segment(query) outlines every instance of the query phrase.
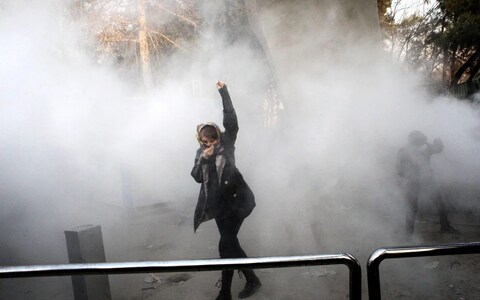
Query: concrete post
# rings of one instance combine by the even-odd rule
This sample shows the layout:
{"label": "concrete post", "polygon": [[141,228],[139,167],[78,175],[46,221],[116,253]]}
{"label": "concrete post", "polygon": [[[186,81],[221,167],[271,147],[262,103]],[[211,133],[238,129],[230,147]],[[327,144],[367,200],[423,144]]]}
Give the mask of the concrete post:
{"label": "concrete post", "polygon": [[[91,263],[106,262],[105,252],[103,242],[102,234],[100,226],[84,225],[65,232],[68,255],[70,263]],[[107,275],[96,275],[94,276],[72,276],[72,282],[75,300],[111,300],[111,295],[108,277]]]}

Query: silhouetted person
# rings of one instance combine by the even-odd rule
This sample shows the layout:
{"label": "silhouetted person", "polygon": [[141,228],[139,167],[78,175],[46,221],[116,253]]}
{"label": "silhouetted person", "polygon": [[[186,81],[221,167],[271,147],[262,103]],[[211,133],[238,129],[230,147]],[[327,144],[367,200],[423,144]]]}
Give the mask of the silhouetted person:
{"label": "silhouetted person", "polygon": [[415,130],[410,133],[408,137],[408,144],[399,150],[397,161],[397,174],[404,179],[403,186],[405,190],[407,206],[406,225],[406,230],[407,234],[412,234],[414,230],[415,218],[417,207],[418,198],[421,192],[426,193],[432,200],[438,211],[441,231],[453,233],[457,231],[449,224],[446,208],[439,189],[433,175],[433,171],[431,165],[431,156],[439,153],[443,151],[443,143],[439,138],[435,139],[432,144],[427,142],[427,138],[422,132]]}
{"label": "silhouetted person", "polygon": [[[194,216],[194,230],[196,230],[202,222],[215,219],[220,234],[219,251],[221,258],[247,258],[246,254],[240,245],[237,236],[244,219],[251,213],[255,206],[254,194],[235,165],[234,146],[239,128],[235,111],[225,83],[218,81],[217,86],[222,98],[223,106],[223,124],[226,130],[222,133],[215,123],[210,122],[197,125],[197,137],[200,147],[197,151],[193,168],[191,174],[195,181],[201,184],[200,192]],[[245,288],[239,294],[239,298],[246,298],[250,296],[261,286],[261,282],[252,270],[241,270],[247,280]],[[232,299],[231,290],[233,271],[222,271],[221,288],[216,300]]]}

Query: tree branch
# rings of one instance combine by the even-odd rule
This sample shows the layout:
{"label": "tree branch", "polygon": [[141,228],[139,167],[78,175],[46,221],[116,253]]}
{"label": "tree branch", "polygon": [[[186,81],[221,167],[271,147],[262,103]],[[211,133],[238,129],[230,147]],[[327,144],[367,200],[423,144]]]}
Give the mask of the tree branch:
{"label": "tree branch", "polygon": [[155,3],[159,8],[173,15],[190,24],[195,27],[195,31],[197,28],[197,24],[184,16],[178,14],[166,8],[160,4],[156,3]]}
{"label": "tree branch", "polygon": [[159,32],[158,32],[151,30],[149,31],[160,36],[166,40],[173,45],[186,53],[188,53],[188,51],[187,50],[176,43],[167,36]]}

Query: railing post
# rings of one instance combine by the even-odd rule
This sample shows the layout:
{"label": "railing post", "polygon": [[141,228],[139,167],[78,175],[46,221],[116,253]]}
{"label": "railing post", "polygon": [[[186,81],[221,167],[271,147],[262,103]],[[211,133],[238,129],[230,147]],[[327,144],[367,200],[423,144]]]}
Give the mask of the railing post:
{"label": "railing post", "polygon": [[343,253],[343,256],[344,255],[350,259],[346,259],[346,263],[345,263],[349,269],[349,291],[350,299],[361,300],[362,293],[361,284],[362,280],[361,279],[361,267],[357,259],[351,255],[347,253]]}
{"label": "railing post", "polygon": [[416,257],[438,256],[451,255],[474,254],[480,253],[480,242],[474,242],[470,243],[463,243],[440,245],[426,246],[382,248],[375,250],[369,257],[367,265],[367,276],[368,282],[369,300],[381,300],[381,293],[379,267],[381,262],[385,259],[407,258]]}
{"label": "railing post", "polygon": [[386,249],[378,249],[372,253],[369,258],[367,264],[367,280],[368,288],[369,300],[381,300],[380,276],[379,275],[379,266],[383,258],[384,253]]}

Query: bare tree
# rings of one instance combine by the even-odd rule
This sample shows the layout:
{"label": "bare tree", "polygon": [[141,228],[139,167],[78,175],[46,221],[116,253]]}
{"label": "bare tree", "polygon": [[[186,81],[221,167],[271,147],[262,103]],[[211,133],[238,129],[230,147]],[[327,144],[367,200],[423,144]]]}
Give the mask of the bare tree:
{"label": "bare tree", "polygon": [[142,82],[148,87],[152,85],[155,77],[161,76],[163,71],[162,64],[174,53],[188,54],[188,48],[196,38],[198,33],[198,19],[194,8],[194,0],[77,0],[72,7],[73,15],[84,22],[85,31],[96,39],[95,55],[100,63],[109,63],[124,68],[130,76]]}
{"label": "bare tree", "polygon": [[146,87],[149,88],[152,86],[152,80],[150,64],[150,60],[149,45],[147,39],[148,30],[146,24],[145,5],[144,0],[137,0],[138,14],[139,25],[138,34],[138,41],[141,60],[141,64],[143,81]]}

